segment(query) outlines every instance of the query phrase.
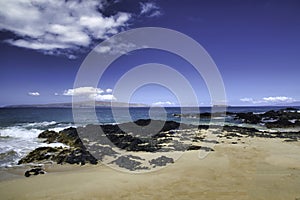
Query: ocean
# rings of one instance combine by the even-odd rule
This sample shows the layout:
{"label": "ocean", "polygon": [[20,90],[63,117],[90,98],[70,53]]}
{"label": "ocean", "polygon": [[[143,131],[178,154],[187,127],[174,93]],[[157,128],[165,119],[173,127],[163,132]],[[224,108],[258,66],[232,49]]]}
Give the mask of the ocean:
{"label": "ocean", "polygon": [[[18,160],[34,149],[41,146],[49,146],[49,144],[41,143],[43,142],[36,137],[44,130],[50,130],[59,131],[69,127],[83,126],[94,122],[89,119],[89,109],[78,109],[77,116],[80,116],[79,120],[80,124],[74,124],[72,108],[35,108],[23,107],[25,108],[0,108],[0,167],[9,167],[17,164]],[[174,114],[185,113],[198,113],[211,112],[211,107],[191,108],[170,107],[162,109],[155,109],[136,107],[129,110],[131,120],[121,114],[128,110],[125,108],[117,108],[118,114],[118,120],[116,121],[111,109],[107,107],[103,107],[101,108],[96,108],[95,111],[99,124],[112,124],[151,118],[153,119],[170,120],[192,124],[204,124],[208,123],[207,119],[191,118],[186,119],[175,117]],[[228,107],[227,112],[248,112],[261,113],[270,110],[278,110],[286,107]],[[238,123],[227,117],[224,123],[233,124]],[[63,145],[61,144],[50,144],[53,145]]]}

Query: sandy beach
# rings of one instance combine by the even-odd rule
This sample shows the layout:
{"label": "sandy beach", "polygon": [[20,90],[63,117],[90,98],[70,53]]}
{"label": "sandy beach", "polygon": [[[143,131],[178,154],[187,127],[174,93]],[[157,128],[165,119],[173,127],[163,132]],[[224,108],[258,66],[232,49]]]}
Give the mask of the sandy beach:
{"label": "sandy beach", "polygon": [[240,140],[237,144],[231,144],[231,142],[237,139],[228,140],[216,145],[213,152],[203,159],[198,159],[199,151],[186,151],[181,158],[174,163],[160,170],[153,172],[138,174],[134,174],[117,171],[101,164],[95,165],[76,166],[72,165],[52,165],[47,167],[47,174],[26,178],[20,174],[20,170],[10,170],[9,173],[17,174],[13,179],[0,181],[0,193],[2,199],[291,199],[293,200],[300,199],[300,142],[285,142],[281,139],[252,138],[246,137]]}
{"label": "sandy beach", "polygon": [[199,0],[177,1],[147,0],[0,0],[0,92],[0,200],[184,200],[300,200],[300,13],[300,0],[226,0],[203,1]]}

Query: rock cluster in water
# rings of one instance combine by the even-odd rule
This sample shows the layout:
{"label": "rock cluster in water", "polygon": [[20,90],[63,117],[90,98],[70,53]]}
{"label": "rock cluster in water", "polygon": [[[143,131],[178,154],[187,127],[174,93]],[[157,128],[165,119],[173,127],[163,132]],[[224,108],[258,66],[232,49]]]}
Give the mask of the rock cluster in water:
{"label": "rock cluster in water", "polygon": [[[51,131],[47,130],[39,134],[38,138],[42,139],[44,143],[62,143],[69,146],[67,147],[40,147],[32,151],[18,162],[18,164],[35,163],[43,163],[47,161],[52,161],[61,164],[67,163],[72,164],[79,164],[83,165],[87,163],[96,164],[98,160],[102,160],[105,155],[113,156],[118,153],[112,148],[114,147],[128,151],[137,152],[137,151],[150,152],[164,151],[164,144],[173,139],[174,132],[171,131],[173,130],[197,128],[197,126],[182,124],[172,121],[165,122],[157,120],[140,120],[130,123],[126,123],[119,125],[88,125],[84,127],[65,129],[59,132]],[[159,131],[153,129],[155,127],[161,127]],[[180,150],[188,147],[186,146],[180,146]],[[115,160],[114,162],[120,164],[120,160]],[[124,162],[127,158],[120,158]],[[96,159],[94,156],[95,154],[99,156]],[[89,152],[89,151],[93,151],[93,155]],[[147,127],[151,122],[151,126]],[[92,141],[97,141],[96,143]]]}
{"label": "rock cluster in water", "polygon": [[[173,158],[163,156],[157,157],[147,160],[138,156],[128,155],[120,155],[117,151],[120,149],[126,152],[147,152],[154,153],[159,152],[182,151],[190,151],[197,150],[209,152],[215,150],[208,145],[211,144],[217,144],[220,142],[206,138],[204,133],[211,130],[219,140],[225,139],[234,145],[239,143],[241,137],[281,138],[288,142],[298,141],[300,138],[300,132],[261,131],[254,128],[250,128],[237,126],[214,126],[200,125],[198,126],[179,123],[173,121],[143,120],[116,125],[88,125],[84,127],[72,128],[65,129],[59,132],[51,131],[47,130],[39,134],[38,138],[42,140],[46,143],[62,143],[68,147],[40,147],[34,150],[20,160],[18,164],[35,163],[46,163],[50,161],[60,164],[66,163],[83,165],[87,163],[96,164],[107,156],[111,158],[109,164],[113,164],[132,171],[139,170],[148,170],[152,168],[165,166],[170,163],[174,162]],[[246,123],[256,124],[264,122],[267,127],[293,127],[299,124],[300,114],[297,110],[290,109],[275,111],[270,111],[263,114],[245,113],[226,113],[234,116],[238,120],[242,120]],[[39,174],[38,170],[26,171],[25,177],[35,174]],[[237,138],[233,142],[232,138]],[[295,121],[291,122],[292,118]]]}
{"label": "rock cluster in water", "polygon": [[202,118],[202,119],[214,117],[221,117],[230,116],[234,118],[235,120],[239,120],[243,122],[243,123],[254,124],[262,124],[266,126],[268,128],[289,128],[300,127],[300,110],[299,110],[295,108],[284,108],[286,109],[281,109],[277,111],[273,110],[260,114],[258,114],[251,112],[244,113],[224,112],[217,112],[212,114],[207,112],[195,114],[196,113],[188,114],[174,114],[172,115],[176,117],[191,118]]}
{"label": "rock cluster in water", "polygon": [[300,127],[300,112],[298,112],[298,109],[292,108],[288,108],[284,109],[281,109],[277,111],[272,110],[264,113],[262,114],[255,114],[251,112],[245,113],[237,113],[236,115],[236,119],[240,119],[244,121],[242,122],[253,124],[257,124],[259,123],[264,124],[268,128],[287,128]]}
{"label": "rock cluster in water", "polygon": [[47,130],[39,134],[38,138],[44,139],[44,143],[52,143],[57,142],[62,143],[69,146],[69,148],[57,147],[39,147],[31,152],[25,157],[20,160],[17,164],[34,163],[39,163],[47,161],[53,161],[59,164],[67,163],[72,164],[80,164],[84,165],[86,163],[97,164],[97,161],[86,149],[78,135],[76,128],[69,128],[59,132],[49,131]]}

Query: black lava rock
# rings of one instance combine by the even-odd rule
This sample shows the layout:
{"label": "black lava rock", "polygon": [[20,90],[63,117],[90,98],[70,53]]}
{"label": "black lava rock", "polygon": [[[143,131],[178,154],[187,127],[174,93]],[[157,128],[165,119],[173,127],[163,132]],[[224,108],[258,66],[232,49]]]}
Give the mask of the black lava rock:
{"label": "black lava rock", "polygon": [[57,153],[61,150],[63,149],[61,148],[44,147],[40,147],[32,151],[26,156],[19,160],[18,164],[33,163],[38,163],[49,160],[53,160],[53,159]]}
{"label": "black lava rock", "polygon": [[26,171],[24,175],[26,177],[31,177],[29,176],[34,175],[45,174],[45,171],[40,167],[35,167],[37,168],[33,168],[31,169]]}
{"label": "black lava rock", "polygon": [[236,118],[244,120],[243,122],[246,123],[255,124],[260,123],[261,119],[258,115],[253,114],[253,112],[249,112],[247,113],[238,113],[236,114]]}
{"label": "black lava rock", "polygon": [[161,156],[155,159],[150,160],[149,163],[152,165],[154,165],[154,167],[159,166],[165,166],[170,163],[174,163],[174,162],[173,158],[170,158],[165,156]]}

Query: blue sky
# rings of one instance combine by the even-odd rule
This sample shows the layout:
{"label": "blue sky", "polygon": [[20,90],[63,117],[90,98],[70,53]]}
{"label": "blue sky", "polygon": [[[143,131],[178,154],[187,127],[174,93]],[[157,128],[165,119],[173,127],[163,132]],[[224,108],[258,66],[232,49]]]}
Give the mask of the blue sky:
{"label": "blue sky", "polygon": [[[81,93],[89,95],[94,92],[97,100],[108,100],[113,98],[113,89],[116,82],[124,73],[138,65],[155,62],[167,65],[177,70],[190,81],[201,105],[210,105],[211,101],[208,91],[201,77],[197,75],[190,64],[177,56],[173,54],[156,50],[135,51],[123,56],[111,65],[100,81],[97,88],[73,88],[74,81],[78,70],[85,57],[94,46],[109,37],[120,32],[135,28],[152,26],[167,28],[182,32],[200,43],[207,51],[215,62],[222,76],[226,90],[228,105],[270,105],[294,102],[300,100],[300,38],[300,2],[296,0],[264,0],[242,1],[238,0],[216,1],[203,1],[191,0],[183,1],[157,0],[137,1],[133,0],[103,1],[27,1],[13,0],[5,2],[0,1],[0,59],[0,88],[1,94],[0,105],[70,102],[72,96]],[[131,98],[132,102],[161,105],[176,105],[177,101],[175,96],[169,89],[154,85],[147,85],[136,91]]]}

